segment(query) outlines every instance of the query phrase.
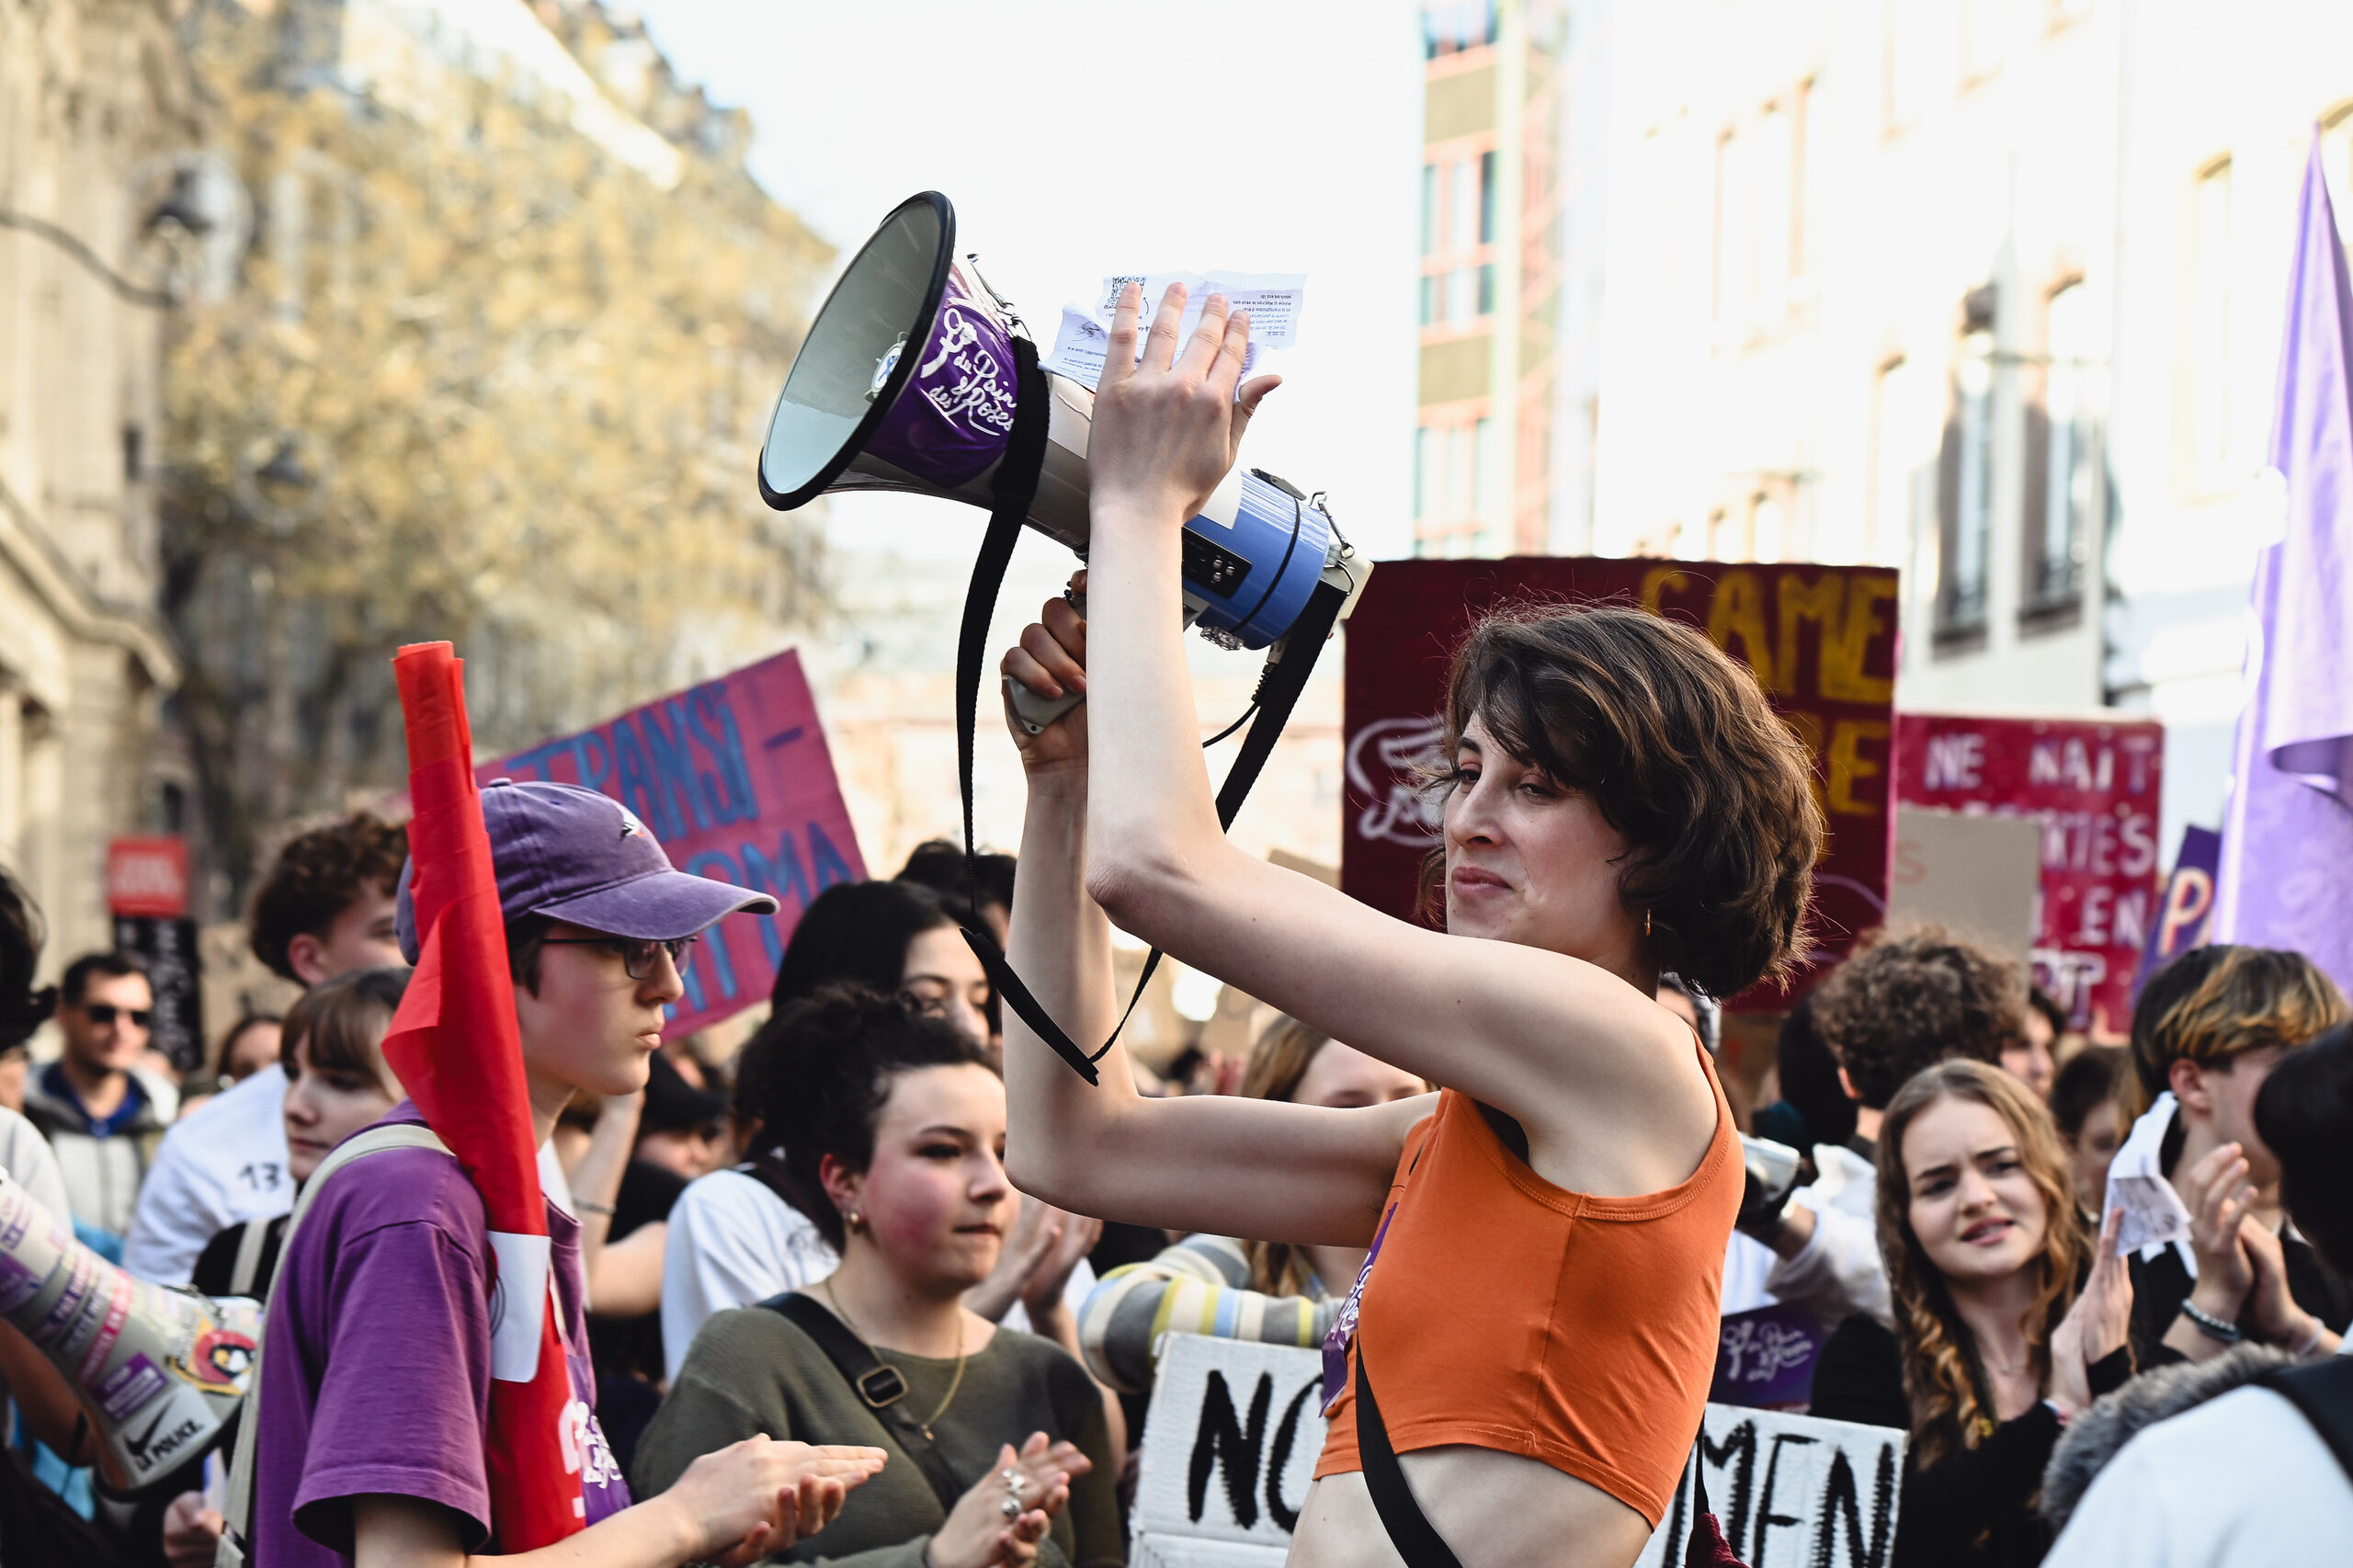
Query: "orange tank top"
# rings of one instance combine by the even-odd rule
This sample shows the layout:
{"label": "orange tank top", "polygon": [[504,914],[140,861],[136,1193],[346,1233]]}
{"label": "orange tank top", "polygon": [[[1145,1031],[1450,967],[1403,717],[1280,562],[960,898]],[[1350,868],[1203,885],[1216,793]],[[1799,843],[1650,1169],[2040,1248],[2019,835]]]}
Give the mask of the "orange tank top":
{"label": "orange tank top", "polygon": [[1639,1511],[1654,1529],[1679,1481],[1711,1384],[1716,1357],[1722,1261],[1745,1181],[1733,1119],[1704,1052],[1699,1053],[1719,1108],[1716,1132],[1693,1175],[1673,1188],[1636,1198],[1594,1198],[1552,1186],[1504,1144],[1470,1097],[1450,1089],[1405,1142],[1373,1258],[1362,1281],[1345,1390],[1334,1403],[1316,1476],[1360,1471],[1353,1388],[1356,1347],[1370,1346],[1392,1447],[1400,1453],[1458,1443],[1527,1456],[1585,1481]]}

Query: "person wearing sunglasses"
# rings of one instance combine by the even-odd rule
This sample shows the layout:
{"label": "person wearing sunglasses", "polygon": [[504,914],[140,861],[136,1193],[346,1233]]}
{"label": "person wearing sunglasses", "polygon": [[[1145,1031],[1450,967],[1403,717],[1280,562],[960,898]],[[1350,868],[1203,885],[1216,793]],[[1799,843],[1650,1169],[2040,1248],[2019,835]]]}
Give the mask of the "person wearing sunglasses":
{"label": "person wearing sunglasses", "polygon": [[178,1091],[169,1080],[142,1065],[153,1018],[153,994],[142,961],[124,952],[85,954],[68,966],[62,979],[56,1017],[63,1045],[60,1058],[30,1076],[24,1112],[47,1137],[59,1160],[80,1240],[110,1261],[119,1262],[140,1188],[165,1132],[178,1112]]}

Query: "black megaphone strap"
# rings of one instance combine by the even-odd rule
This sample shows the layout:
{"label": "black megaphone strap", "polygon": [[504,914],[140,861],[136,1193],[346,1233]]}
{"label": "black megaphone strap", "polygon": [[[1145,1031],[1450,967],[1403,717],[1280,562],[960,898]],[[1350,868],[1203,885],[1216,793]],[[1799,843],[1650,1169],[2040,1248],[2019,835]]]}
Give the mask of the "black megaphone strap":
{"label": "black megaphone strap", "polygon": [[[991,514],[968,589],[960,630],[957,687],[961,800],[969,879],[978,886],[974,823],[973,764],[980,690],[991,620],[1007,568],[1037,490],[1050,425],[1051,392],[1033,341],[1017,335],[1012,342],[1018,390],[1014,423],[994,481]],[[1343,590],[1321,582],[1259,682],[1256,715],[1216,800],[1221,826],[1229,829],[1272,751],[1347,601]],[[1118,1040],[1163,957],[1157,947],[1149,952],[1137,984],[1109,1038],[1091,1055],[1073,1040],[1029,990],[989,933],[965,925],[961,932],[987,972],[1000,999],[1090,1085],[1100,1083],[1097,1063]]]}

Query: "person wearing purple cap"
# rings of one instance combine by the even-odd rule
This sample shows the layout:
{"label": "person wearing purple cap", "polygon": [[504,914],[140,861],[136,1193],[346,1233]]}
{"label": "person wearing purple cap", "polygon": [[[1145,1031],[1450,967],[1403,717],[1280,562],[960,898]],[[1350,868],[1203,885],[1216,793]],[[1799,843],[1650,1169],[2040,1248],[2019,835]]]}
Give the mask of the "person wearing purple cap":
{"label": "person wearing purple cap", "polygon": [[[453,1565],[491,1544],[487,1428],[491,1362],[490,1256],[483,1201],[455,1160],[431,1148],[394,1148],[367,1156],[360,1179],[327,1177],[289,1243],[270,1314],[269,1376],[261,1382],[248,1559],[276,1568],[349,1563]],[[701,932],[730,913],[773,911],[772,899],[676,870],[641,822],[611,798],[569,785],[498,781],[481,792],[506,928],[521,1047],[536,1131],[543,1142],[573,1095],[618,1096],[642,1090],[667,1007],[684,993],[679,963]],[[596,1568],[665,1568],[688,1562],[749,1562],[815,1532],[884,1460],[878,1449],[811,1447],[757,1437],[705,1457],[660,1496],[634,1506],[593,1414],[580,1222],[552,1201],[547,1208],[560,1329],[574,1392],[568,1414],[586,1531],[557,1546],[515,1558]],[[397,926],[403,953],[414,962],[418,947],[409,892],[413,865],[401,874]],[[385,1121],[421,1123],[415,1106],[403,1101]]]}

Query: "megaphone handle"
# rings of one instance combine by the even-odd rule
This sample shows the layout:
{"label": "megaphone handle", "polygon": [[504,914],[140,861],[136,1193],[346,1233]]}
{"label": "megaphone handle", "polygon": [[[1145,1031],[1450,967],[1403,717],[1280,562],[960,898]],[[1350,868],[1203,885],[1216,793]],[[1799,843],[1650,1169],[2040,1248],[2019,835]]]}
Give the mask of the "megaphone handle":
{"label": "megaphone handle", "polygon": [[[1003,683],[1005,691],[1017,717],[1028,733],[1036,735],[1084,701],[1084,693],[1067,693],[1058,698],[1049,699],[1014,678],[1006,676]],[[1065,590],[1063,597],[1074,607],[1083,618],[1086,613],[1086,596],[1083,589],[1073,587]]]}
{"label": "megaphone handle", "polygon": [[1057,698],[1047,698],[1011,676],[1005,676],[1003,683],[1005,691],[1016,715],[1028,733],[1036,735],[1084,701],[1084,693],[1067,692]]}

